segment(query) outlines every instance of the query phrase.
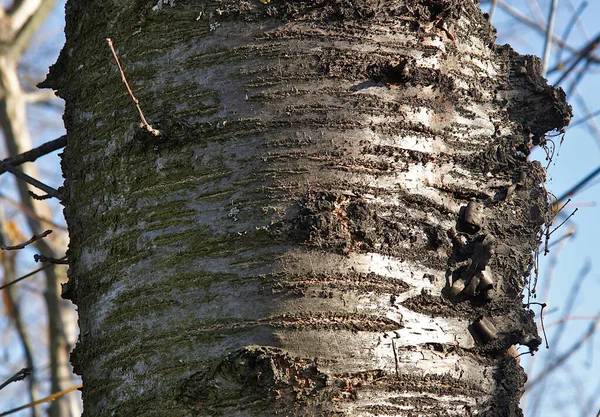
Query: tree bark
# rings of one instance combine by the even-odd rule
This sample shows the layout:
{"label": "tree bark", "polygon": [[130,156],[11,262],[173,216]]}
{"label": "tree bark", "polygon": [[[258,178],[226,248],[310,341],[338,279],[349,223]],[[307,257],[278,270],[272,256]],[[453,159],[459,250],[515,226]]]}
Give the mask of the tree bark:
{"label": "tree bark", "polygon": [[[522,308],[522,292],[548,207],[542,167],[526,160],[532,143],[542,142],[545,132],[567,125],[571,113],[562,92],[549,86],[539,74],[539,60],[493,44],[494,32],[474,1],[259,0],[113,2],[72,0],[67,5],[66,45],[43,86],[55,88],[66,101],[67,146],[63,155],[65,212],[70,232],[70,280],[63,294],[78,305],[81,334],[71,362],[83,379],[84,415],[238,416],[521,415],[518,404],[526,377],[512,353],[517,343],[535,351],[540,342],[530,310]],[[156,137],[143,128],[104,38],[114,42],[126,76],[148,122],[161,133]]]}

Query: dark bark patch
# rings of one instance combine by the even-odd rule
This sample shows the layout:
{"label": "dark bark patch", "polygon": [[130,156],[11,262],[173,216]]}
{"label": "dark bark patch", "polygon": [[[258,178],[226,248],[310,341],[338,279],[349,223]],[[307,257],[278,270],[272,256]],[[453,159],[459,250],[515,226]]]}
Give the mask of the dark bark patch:
{"label": "dark bark patch", "polygon": [[293,1],[271,0],[267,2],[230,0],[220,1],[214,11],[210,10],[210,14],[217,14],[221,17],[235,17],[242,16],[247,20],[262,18],[299,19],[306,19],[310,17],[325,21],[364,20],[373,18],[379,9],[378,5],[369,0],[315,0]]}
{"label": "dark bark patch", "polygon": [[432,22],[441,19],[458,19],[462,13],[464,1],[456,0],[410,0],[405,2],[406,12],[413,15],[421,20],[428,22]]}
{"label": "dark bark patch", "polygon": [[484,405],[485,411],[481,416],[488,417],[519,417],[524,416],[519,406],[519,401],[523,393],[523,387],[527,379],[522,367],[521,367],[516,359],[508,355],[503,355],[500,360],[498,365],[495,369],[493,377],[496,382],[496,388],[491,399]]}
{"label": "dark bark patch", "polygon": [[412,311],[428,315],[432,317],[459,317],[468,318],[472,316],[474,307],[480,307],[485,303],[480,300],[470,300],[466,302],[466,297],[461,296],[451,300],[447,298],[427,293],[422,293],[416,296],[411,297],[402,302],[402,305]]}
{"label": "dark bark patch", "polygon": [[402,323],[383,317],[364,314],[342,313],[337,314],[319,313],[318,314],[310,313],[286,314],[263,321],[273,327],[280,328],[298,330],[308,329],[337,330],[344,330],[354,332],[364,331],[377,332],[393,331],[403,327]]}
{"label": "dark bark patch", "polygon": [[514,172],[522,168],[526,165],[527,158],[530,152],[529,145],[529,139],[522,136],[507,136],[499,140],[492,140],[490,144],[486,147],[473,159],[481,168],[483,172],[490,172],[497,175],[506,172]]}
{"label": "dark bark patch", "polygon": [[293,233],[298,241],[323,248],[331,248],[341,253],[346,254],[352,251],[366,251],[389,252],[401,242],[409,240],[416,242],[418,238],[412,234],[398,222],[383,217],[378,214],[378,208],[376,204],[369,204],[359,196],[334,192],[322,192],[313,194],[300,204],[301,209],[293,224]]}
{"label": "dark bark patch", "polygon": [[429,68],[418,67],[413,58],[405,58],[397,62],[375,62],[369,65],[367,69],[367,75],[376,82],[383,83],[390,86],[411,85],[416,85],[425,86],[434,85],[440,90],[451,92],[454,90],[454,80],[450,77],[437,70]]}
{"label": "dark bark patch", "polygon": [[366,80],[394,88],[406,85],[415,86],[427,86],[434,85],[438,90],[443,91],[451,97],[455,90],[455,84],[453,78],[435,69],[418,66],[414,58],[406,56],[400,57],[382,52],[378,53],[361,54],[356,51],[347,51],[330,48],[320,53],[317,57],[317,70],[329,77],[360,80],[364,81],[352,89],[357,90],[372,85]]}
{"label": "dark bark patch", "polygon": [[299,398],[307,398],[313,396],[327,385],[327,376],[319,371],[314,360],[291,357],[281,349],[257,346],[248,346],[227,355],[213,366],[190,376],[180,383],[177,396],[180,401],[192,409],[207,410],[220,414],[238,406],[242,397],[245,403],[256,409],[265,409],[269,404],[278,403],[297,404]]}
{"label": "dark bark patch", "polygon": [[393,278],[383,276],[373,273],[363,274],[354,272],[350,272],[345,274],[329,274],[323,273],[304,275],[286,274],[283,278],[273,277],[277,280],[274,284],[267,286],[263,286],[263,291],[269,290],[276,294],[294,294],[304,296],[313,296],[316,294],[321,297],[326,293],[328,298],[341,292],[355,291],[362,293],[372,292],[378,294],[382,294],[389,293],[393,295],[397,295],[409,289],[408,284]]}
{"label": "dark bark patch", "polygon": [[371,78],[376,82],[383,82],[389,84],[403,84],[410,81],[414,72],[414,60],[407,59],[403,59],[396,63],[373,63],[367,68],[367,72],[370,78]]}
{"label": "dark bark patch", "polygon": [[433,374],[424,376],[414,375],[407,373],[401,373],[391,380],[389,390],[392,392],[410,392],[418,390],[422,393],[430,393],[436,395],[442,395],[463,394],[466,392],[471,392],[472,396],[477,397],[479,393],[482,396],[486,395],[481,388],[465,379],[457,379],[445,374],[443,375],[437,375]]}
{"label": "dark bark patch", "polygon": [[271,0],[265,3],[235,0],[226,0],[218,3],[219,16],[243,16],[247,19],[251,18],[266,17],[288,19],[305,19],[309,18],[332,22],[360,21],[397,16],[409,16],[424,22],[431,22],[442,19],[454,20],[459,18],[463,10],[462,0],[413,0],[402,2],[391,0],[381,0],[377,2],[370,0],[315,0],[293,1]]}
{"label": "dark bark patch", "polygon": [[572,116],[572,107],[566,103],[566,95],[562,89],[549,86],[546,79],[541,75],[541,61],[538,57],[530,55],[519,55],[508,46],[496,48],[497,55],[506,59],[510,60],[510,71],[507,84],[504,88],[506,92],[506,105],[510,119],[522,126],[525,134],[529,133],[532,135],[533,145],[537,145],[543,142],[544,135],[548,132],[554,130],[559,130],[568,125]]}

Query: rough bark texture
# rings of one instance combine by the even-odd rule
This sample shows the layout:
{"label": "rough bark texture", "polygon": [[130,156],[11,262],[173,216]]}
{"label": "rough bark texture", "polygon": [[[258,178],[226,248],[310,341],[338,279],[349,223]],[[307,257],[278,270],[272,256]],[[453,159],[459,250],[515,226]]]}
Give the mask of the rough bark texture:
{"label": "rough bark texture", "polygon": [[[84,381],[84,415],[230,416],[521,415],[518,404],[525,378],[516,358],[507,353],[515,343],[537,348],[539,341],[531,313],[522,308],[521,293],[547,208],[543,168],[526,160],[532,142],[569,122],[570,110],[561,91],[548,86],[538,74],[539,60],[493,44],[494,32],[474,1],[409,0],[203,1],[70,1],[67,6],[67,43],[44,85],[54,88],[65,98],[68,144],[63,157],[66,215],[71,235],[69,284],[63,289],[79,308],[81,337],[71,359]],[[121,81],[104,38],[113,38],[129,81],[149,122],[162,133],[156,138],[140,127],[138,115]]]}

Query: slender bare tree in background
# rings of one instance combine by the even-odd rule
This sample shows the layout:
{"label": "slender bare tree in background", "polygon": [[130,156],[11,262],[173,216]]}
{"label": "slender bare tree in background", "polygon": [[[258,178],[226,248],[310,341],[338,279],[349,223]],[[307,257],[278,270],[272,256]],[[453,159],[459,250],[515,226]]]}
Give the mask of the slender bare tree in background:
{"label": "slender bare tree in background", "polygon": [[83,376],[84,416],[209,415],[246,416],[297,415],[455,415],[520,416],[518,404],[526,378],[513,352],[517,343],[535,351],[540,343],[530,309],[523,309],[521,295],[548,208],[542,167],[526,160],[531,145],[568,123],[570,112],[562,92],[544,83],[539,59],[494,44],[494,33],[475,1],[398,0],[366,1],[154,1],[118,2],[72,0],[67,3],[66,45],[43,86],[55,89],[66,102],[67,145],[63,158],[65,185],[62,196],[70,232],[69,281],[63,294],[78,305],[81,336],[72,357],[76,372]]}
{"label": "slender bare tree in background", "polygon": [[[15,156],[31,149],[32,143],[28,127],[26,106],[31,103],[49,100],[51,95],[26,90],[19,76],[19,65],[33,35],[56,4],[56,0],[15,0],[0,8],[0,125],[8,154]],[[50,383],[50,392],[59,392],[73,385],[68,358],[69,351],[67,329],[74,327],[68,326],[65,320],[72,320],[71,307],[60,298],[60,282],[64,280],[64,271],[52,266],[44,269],[46,281],[44,293],[48,326],[47,342]],[[23,323],[20,313],[28,305],[27,300],[19,305],[15,296],[15,288],[11,286],[3,290],[6,312],[12,319],[22,341],[23,348],[28,367],[34,367],[30,377],[30,395],[32,400],[39,400],[36,380],[37,371],[32,354],[32,345],[29,341],[33,330]],[[27,217],[27,224],[33,235],[39,235],[47,229],[56,229],[50,210],[46,202],[34,200],[30,192],[41,193],[23,181],[18,181],[17,185],[20,198],[20,207]],[[42,255],[53,258],[60,258],[64,256],[64,236],[61,240],[59,233],[55,233],[47,238],[36,240],[34,244]],[[51,404],[47,414],[52,417],[60,417],[71,416],[77,408],[75,397],[65,396],[58,399]],[[4,269],[4,283],[16,279],[16,269],[13,255],[4,253],[2,258]],[[20,233],[8,233],[19,230],[15,223],[2,217],[3,243],[10,244],[9,237],[18,237]],[[34,178],[40,178],[34,164],[26,164],[21,167],[23,172]],[[39,408],[33,408],[32,415],[39,415]]]}

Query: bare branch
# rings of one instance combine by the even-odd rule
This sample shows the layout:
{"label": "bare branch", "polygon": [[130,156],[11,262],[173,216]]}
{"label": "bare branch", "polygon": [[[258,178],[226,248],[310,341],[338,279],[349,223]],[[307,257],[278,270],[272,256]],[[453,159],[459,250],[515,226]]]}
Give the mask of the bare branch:
{"label": "bare branch", "polygon": [[28,245],[35,242],[36,241],[43,238],[52,233],[52,231],[51,230],[47,230],[39,234],[35,234],[28,240],[19,244],[12,246],[10,246],[0,245],[0,250],[19,250],[24,248]]}
{"label": "bare branch", "polygon": [[[36,160],[36,159],[66,146],[66,134],[60,137],[51,141],[45,143],[38,147],[31,150],[12,157],[7,158],[2,161],[13,166],[16,166],[26,162],[32,162]],[[0,167],[0,174],[1,174],[7,171]]]}
{"label": "bare branch", "polygon": [[67,228],[64,226],[56,223],[50,219],[37,215],[36,213],[26,206],[12,199],[5,195],[0,192],[0,198],[2,199],[15,208],[23,213],[28,217],[37,221],[38,222],[46,224],[56,229],[67,231]]}
{"label": "bare branch", "polygon": [[35,179],[24,173],[18,169],[7,163],[3,161],[0,161],[0,167],[6,171],[10,172],[18,178],[28,183],[33,186],[42,190],[56,198],[61,199],[59,192],[55,189]]}
{"label": "bare branch", "polygon": [[570,124],[569,128],[573,128],[573,127],[586,122],[591,119],[596,117],[596,116],[600,115],[600,110],[596,110],[595,112],[589,113],[581,118],[576,120],[571,123]]}
{"label": "bare branch", "polygon": [[499,0],[491,0],[491,8],[489,14],[489,20],[491,24],[495,13],[497,6],[497,1]]}
{"label": "bare branch", "polygon": [[42,0],[21,0],[19,1],[15,1],[10,9],[9,8],[8,14],[12,25],[13,31],[18,32],[25,24],[30,17],[38,10],[42,3]]}
{"label": "bare branch", "polygon": [[538,21],[543,22],[545,22],[545,17],[539,5],[537,0],[528,0],[530,11],[535,14]]}
{"label": "bare branch", "polygon": [[600,174],[600,166],[593,171],[566,192],[559,198],[558,198],[554,204],[556,206],[561,202],[573,195],[592,180],[598,175]]}
{"label": "bare branch", "polygon": [[20,57],[28,46],[31,38],[44,21],[58,0],[20,0],[14,2],[13,13],[11,19],[23,21],[17,27],[13,22],[14,35],[9,52],[12,56],[16,58]]}
{"label": "bare branch", "polygon": [[35,200],[36,200],[40,201],[49,199],[54,197],[53,196],[47,194],[43,195],[38,195],[31,191],[28,191],[28,194]]}
{"label": "bare branch", "polygon": [[[54,265],[50,263],[48,264],[43,266],[27,274],[20,277],[1,286],[0,285],[0,290],[1,290],[20,281],[30,277],[36,274],[41,271],[50,267]],[[62,258],[65,259],[67,258]]]}
{"label": "bare branch", "polygon": [[81,388],[83,387],[83,384],[79,384],[79,385],[71,387],[41,399],[11,410],[1,413],[0,412],[0,416],[5,416],[22,410],[28,408],[47,402],[53,401],[58,398],[66,394]]}
{"label": "bare branch", "polygon": [[587,58],[583,67],[577,71],[574,79],[566,90],[567,90],[567,95],[569,96],[576,90],[577,86],[583,79],[585,75],[589,73],[589,68],[592,63]]}
{"label": "bare branch", "polygon": [[126,87],[129,94],[137,109],[141,119],[143,127],[154,136],[160,136],[160,131],[152,127],[147,121],[143,113],[138,100],[134,95],[128,83],[116,52],[111,38],[105,38],[108,44],[119,69],[121,76],[121,78]]}
{"label": "bare branch", "polygon": [[567,216],[568,217],[552,230],[547,233],[548,236],[552,235],[556,230],[557,230],[571,218],[578,210],[578,208],[575,208],[575,209],[571,214]]}
{"label": "bare branch", "polygon": [[580,316],[574,315],[576,316],[566,316],[558,320],[547,325],[546,327],[550,328],[569,321],[584,320],[593,320],[598,318],[598,315],[584,315]]}
{"label": "bare branch", "polygon": [[[561,38],[566,41],[570,35],[571,32],[576,23],[580,21],[581,15],[586,7],[588,6],[588,3],[584,1],[577,10],[574,10],[573,15],[570,20],[567,24]],[[556,59],[558,63],[557,65],[561,65],[560,62],[562,53],[564,48],[560,47],[558,51]],[[558,68],[553,68],[554,71]]]}
{"label": "bare branch", "polygon": [[555,85],[559,85],[569,74],[577,65],[581,60],[585,58],[589,59],[589,57],[593,51],[597,48],[600,41],[600,33],[582,49],[577,55],[577,59],[572,63],[568,69],[564,71],[560,78],[556,81]]}
{"label": "bare branch", "polygon": [[25,94],[25,100],[29,103],[37,103],[44,102],[52,100],[56,98],[56,96],[53,91],[45,90],[40,91],[32,91]]}
{"label": "bare branch", "polygon": [[[505,11],[516,19],[543,34],[546,32],[546,27],[545,27],[521,12],[507,3],[503,0],[497,0],[497,4]],[[558,36],[552,35],[552,42],[569,51],[575,54],[579,53],[578,52],[577,48],[573,47],[566,42]],[[589,59],[596,63],[600,62],[600,58],[592,54],[591,53]]]}
{"label": "bare branch", "polygon": [[564,235],[557,239],[552,240],[552,242],[548,245],[548,249],[549,248],[572,236],[574,235],[576,231],[575,230],[574,228],[570,228]]}
{"label": "bare branch", "polygon": [[560,366],[586,342],[594,333],[596,329],[600,323],[600,312],[596,319],[590,326],[585,334],[578,340],[565,352],[560,356],[546,369],[539,375],[526,385],[525,389],[528,390],[532,389],[535,385],[544,380],[547,376],[553,372]]}
{"label": "bare branch", "polygon": [[14,382],[22,380],[26,378],[31,374],[32,368],[22,368],[21,370],[5,381],[0,385],[0,390],[2,389],[11,383]]}
{"label": "bare branch", "polygon": [[35,254],[34,257],[35,262],[47,262],[51,264],[67,264],[69,263],[67,258],[65,257],[59,259],[51,257],[48,257],[43,255]]}

